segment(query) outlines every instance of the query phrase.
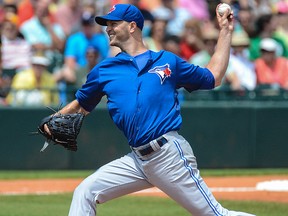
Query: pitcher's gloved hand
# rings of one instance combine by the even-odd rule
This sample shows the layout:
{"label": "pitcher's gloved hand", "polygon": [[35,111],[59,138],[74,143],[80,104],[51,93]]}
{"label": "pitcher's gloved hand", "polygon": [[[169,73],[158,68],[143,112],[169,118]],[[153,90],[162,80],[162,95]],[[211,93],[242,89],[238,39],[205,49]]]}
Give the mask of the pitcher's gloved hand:
{"label": "pitcher's gloved hand", "polygon": [[[80,131],[82,124],[85,115],[81,113],[68,114],[64,114],[56,113],[56,114],[49,116],[46,117],[42,119],[38,127],[38,132],[45,137],[46,137],[47,141],[48,142],[45,142],[44,146],[41,151],[43,151],[48,145],[50,141],[54,142],[54,144],[58,144],[63,146],[65,148],[72,151],[77,151],[77,137]],[[43,127],[46,125],[49,131]]]}

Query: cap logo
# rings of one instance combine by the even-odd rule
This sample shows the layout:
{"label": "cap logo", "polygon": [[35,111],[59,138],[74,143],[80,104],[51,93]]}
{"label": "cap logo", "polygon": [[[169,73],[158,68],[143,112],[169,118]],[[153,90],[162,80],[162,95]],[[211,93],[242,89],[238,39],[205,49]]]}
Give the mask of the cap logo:
{"label": "cap logo", "polygon": [[108,13],[109,14],[115,10],[116,10],[116,6],[114,4],[110,9]]}
{"label": "cap logo", "polygon": [[156,73],[160,79],[161,85],[162,85],[166,78],[171,76],[172,72],[170,68],[170,66],[167,62],[166,64],[161,66],[157,66],[152,69],[151,69],[147,72],[152,73]]}
{"label": "cap logo", "polygon": [[142,31],[144,23],[144,18],[141,12],[136,6],[128,4],[117,4],[112,6],[107,14],[103,16],[96,16],[95,19],[96,23],[97,23],[103,26],[107,26],[107,21],[123,21],[130,22],[135,21],[137,25]]}

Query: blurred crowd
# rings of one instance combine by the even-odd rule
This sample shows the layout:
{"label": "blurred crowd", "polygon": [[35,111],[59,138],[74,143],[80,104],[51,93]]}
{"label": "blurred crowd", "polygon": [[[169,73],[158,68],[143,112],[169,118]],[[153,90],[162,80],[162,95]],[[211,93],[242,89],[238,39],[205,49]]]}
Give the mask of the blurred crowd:
{"label": "blurred crowd", "polygon": [[234,12],[235,27],[232,39],[232,45],[229,65],[222,86],[215,89],[228,88],[234,91],[251,91],[262,85],[281,89],[288,90],[288,0],[221,0],[156,0],[152,1],[137,0],[0,0],[1,47],[0,60],[0,106],[43,106],[64,105],[73,99],[75,91],[85,82],[87,74],[98,63],[106,58],[117,55],[119,50],[109,46],[109,41],[102,26],[96,25],[94,17],[108,12],[112,5],[118,3],[129,3],[138,6],[141,10],[145,19],[145,26],[143,30],[143,39],[148,48],[156,52],[163,49],[175,53],[188,62],[205,67],[214,51],[217,41],[219,29],[216,23],[215,8],[221,1],[230,4]]}

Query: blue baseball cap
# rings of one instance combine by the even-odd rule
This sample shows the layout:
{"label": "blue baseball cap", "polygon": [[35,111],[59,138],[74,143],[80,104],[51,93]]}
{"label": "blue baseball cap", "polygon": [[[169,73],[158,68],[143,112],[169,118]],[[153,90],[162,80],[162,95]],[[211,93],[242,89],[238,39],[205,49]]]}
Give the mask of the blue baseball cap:
{"label": "blue baseball cap", "polygon": [[139,9],[135,6],[130,4],[117,4],[113,6],[107,14],[103,16],[99,16],[95,17],[95,21],[100,25],[105,26],[107,26],[107,21],[122,21],[131,22],[133,21],[138,25],[136,26],[142,30],[144,25],[144,18],[142,14]]}

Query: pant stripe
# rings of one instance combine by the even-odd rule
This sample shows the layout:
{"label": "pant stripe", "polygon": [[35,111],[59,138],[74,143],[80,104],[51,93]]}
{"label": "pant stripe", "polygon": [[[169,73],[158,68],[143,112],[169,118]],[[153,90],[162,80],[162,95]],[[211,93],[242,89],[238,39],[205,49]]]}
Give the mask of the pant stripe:
{"label": "pant stripe", "polygon": [[184,155],[183,151],[180,146],[180,145],[176,139],[174,142],[179,152],[180,156],[184,163],[185,168],[189,171],[191,177],[196,184],[199,190],[211,208],[215,214],[221,216],[222,214],[218,212],[216,207],[213,204],[209,198],[205,191],[200,184],[198,179],[194,174],[193,170],[191,166],[189,166],[187,159]]}

